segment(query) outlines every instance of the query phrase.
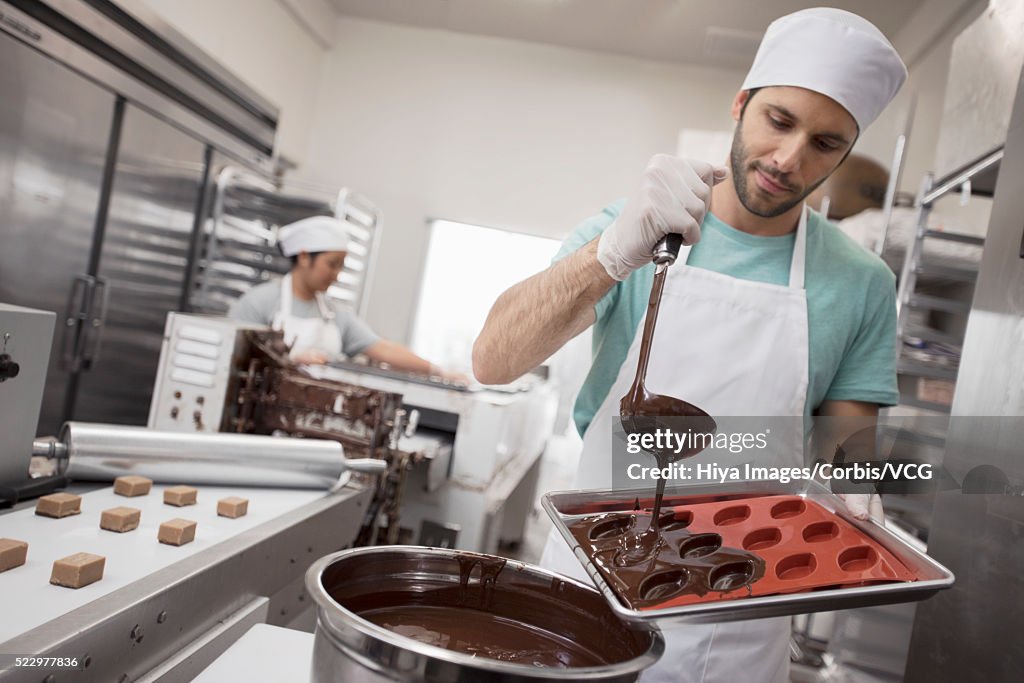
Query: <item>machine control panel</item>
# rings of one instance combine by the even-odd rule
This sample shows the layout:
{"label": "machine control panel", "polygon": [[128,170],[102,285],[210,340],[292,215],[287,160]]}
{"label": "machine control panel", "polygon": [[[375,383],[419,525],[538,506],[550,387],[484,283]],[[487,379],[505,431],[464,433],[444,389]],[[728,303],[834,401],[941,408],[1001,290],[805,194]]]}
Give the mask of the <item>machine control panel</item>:
{"label": "machine control panel", "polygon": [[39,420],[56,316],[54,312],[31,309],[0,303],[0,436],[0,487],[17,486],[27,481],[33,441]]}
{"label": "machine control panel", "polygon": [[220,318],[173,313],[168,316],[155,389],[148,422],[149,427],[164,430],[190,432],[220,432],[232,371],[232,360],[243,330],[255,327]]}

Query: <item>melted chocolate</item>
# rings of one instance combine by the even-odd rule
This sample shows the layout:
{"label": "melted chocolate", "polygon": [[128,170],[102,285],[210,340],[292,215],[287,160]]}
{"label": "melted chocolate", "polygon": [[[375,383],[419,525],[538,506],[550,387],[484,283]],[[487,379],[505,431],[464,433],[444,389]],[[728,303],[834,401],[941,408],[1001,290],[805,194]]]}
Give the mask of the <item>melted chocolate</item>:
{"label": "melted chocolate", "polygon": [[[714,433],[717,427],[713,418],[697,406],[677,398],[649,392],[645,384],[655,329],[667,273],[667,266],[663,265],[658,267],[653,281],[646,314],[636,375],[633,383],[626,395],[620,400],[620,415],[624,430],[628,433],[638,433],[651,432],[657,428],[660,418],[690,418],[687,426],[691,432],[704,433]],[[654,553],[659,546],[658,526],[666,479],[658,479],[652,526],[633,535],[628,541],[623,558],[638,563]],[[693,456],[703,450],[699,445],[702,440],[691,440],[694,446],[677,454],[673,451],[653,451],[659,470],[675,460]]]}
{"label": "melted chocolate", "polygon": [[[705,595],[711,592],[726,592],[750,585],[765,575],[765,560],[750,552],[721,546],[721,536],[714,533],[692,533],[686,529],[690,519],[677,516],[676,512],[668,512],[659,519],[645,512],[629,513],[609,513],[589,516],[570,522],[569,530],[625,604],[632,609],[651,607],[676,597],[688,594]],[[638,538],[642,539],[643,551],[637,551]]]}
{"label": "melted chocolate", "polygon": [[604,662],[601,657],[574,642],[515,620],[500,619],[487,612],[460,608],[409,605],[368,610],[360,613],[361,617],[405,637],[441,648],[496,660],[536,666],[561,668],[601,666]]}
{"label": "melted chocolate", "polygon": [[367,575],[366,567],[332,567],[324,573],[323,586],[337,603],[364,619],[404,637],[433,646],[480,657],[538,667],[559,668],[605,666],[637,657],[646,649],[646,641],[615,616],[598,592],[580,588],[558,578],[541,579],[519,568],[508,568],[503,558],[458,553],[452,563],[452,578],[458,571],[458,583],[419,571],[417,566],[402,567],[387,557],[377,563],[373,575]]}

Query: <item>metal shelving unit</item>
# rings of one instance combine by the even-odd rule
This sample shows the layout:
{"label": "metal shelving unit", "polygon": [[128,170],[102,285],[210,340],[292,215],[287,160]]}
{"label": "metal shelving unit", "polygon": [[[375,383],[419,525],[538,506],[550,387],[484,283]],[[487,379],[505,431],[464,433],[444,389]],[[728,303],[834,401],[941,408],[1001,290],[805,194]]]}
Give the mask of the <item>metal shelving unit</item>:
{"label": "metal shelving unit", "polygon": [[[958,373],[959,356],[949,350],[961,348],[963,340],[961,336],[911,321],[910,311],[923,310],[965,315],[970,311],[971,302],[918,291],[921,279],[943,279],[972,286],[978,276],[975,269],[929,263],[924,251],[927,240],[942,240],[973,247],[983,247],[985,239],[974,235],[930,229],[928,225],[932,209],[938,200],[953,192],[992,197],[1004,148],[1001,146],[936,180],[930,173],[923,179],[917,202],[917,226],[914,239],[907,251],[899,279],[897,336],[900,353],[897,372],[903,378],[955,381]],[[920,399],[917,395],[903,391],[901,385],[901,404],[942,413],[949,413],[949,405]]]}
{"label": "metal shelving unit", "polygon": [[343,271],[328,291],[328,296],[349,305],[361,315],[365,313],[368,288],[380,238],[380,212],[369,199],[344,187],[331,196],[283,190],[270,181],[240,168],[229,166],[221,170],[216,179],[214,197],[203,231],[201,256],[197,265],[196,284],[190,295],[189,311],[223,315],[232,301],[253,286],[288,272],[292,265],[278,250],[278,228],[299,219],[318,215],[333,216],[346,224],[351,240]]}

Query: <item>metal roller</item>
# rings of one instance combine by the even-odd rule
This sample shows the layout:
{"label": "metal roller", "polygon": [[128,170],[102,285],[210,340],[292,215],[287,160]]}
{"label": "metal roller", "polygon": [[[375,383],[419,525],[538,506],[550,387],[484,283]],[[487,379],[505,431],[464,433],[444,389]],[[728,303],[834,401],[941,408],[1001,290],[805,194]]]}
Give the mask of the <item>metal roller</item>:
{"label": "metal roller", "polygon": [[381,473],[388,467],[382,459],[346,459],[341,444],[335,441],[223,433],[205,434],[157,431],[141,427],[75,422],[67,422],[57,440],[36,440],[33,453],[59,460],[59,473],[77,480],[110,481],[121,475],[138,475],[147,477],[158,483],[176,483],[291,488],[329,489],[344,484],[350,471]]}

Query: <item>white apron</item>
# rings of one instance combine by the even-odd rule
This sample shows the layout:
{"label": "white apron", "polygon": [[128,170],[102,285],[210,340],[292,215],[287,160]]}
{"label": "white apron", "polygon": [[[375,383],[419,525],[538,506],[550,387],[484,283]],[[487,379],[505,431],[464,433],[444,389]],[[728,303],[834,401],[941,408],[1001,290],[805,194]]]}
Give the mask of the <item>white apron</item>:
{"label": "white apron", "polygon": [[[713,416],[803,416],[809,375],[807,311],[804,287],[807,210],[804,206],[796,233],[788,286],[745,280],[682,264],[689,250],[668,271],[645,384],[649,391],[677,397],[699,406]],[[789,617],[717,624],[661,626],[667,647],[662,659],[640,678],[643,683],[673,683],[699,681],[706,683],[785,683],[788,679]],[[612,425],[619,412],[619,402],[634,381],[641,343],[642,321],[613,386],[585,433],[575,488],[583,489],[609,489],[612,475]],[[551,532],[540,565],[584,581],[589,579],[563,539]],[[803,431],[798,427],[781,434],[785,465],[802,466]],[[716,453],[715,462],[729,464]],[[700,456],[686,461],[697,463]]]}
{"label": "white apron", "polygon": [[272,329],[283,331],[285,343],[290,346],[290,354],[293,358],[304,351],[316,349],[332,356],[338,356],[342,350],[341,335],[334,318],[334,314],[322,293],[316,292],[315,299],[320,312],[320,317],[305,318],[293,316],[291,312],[293,295],[291,274],[286,274],[282,280],[280,308],[272,323]]}

